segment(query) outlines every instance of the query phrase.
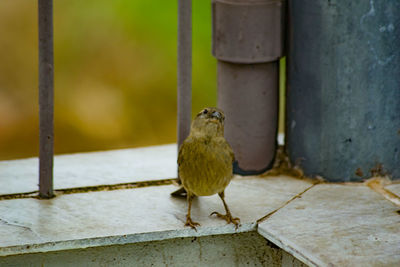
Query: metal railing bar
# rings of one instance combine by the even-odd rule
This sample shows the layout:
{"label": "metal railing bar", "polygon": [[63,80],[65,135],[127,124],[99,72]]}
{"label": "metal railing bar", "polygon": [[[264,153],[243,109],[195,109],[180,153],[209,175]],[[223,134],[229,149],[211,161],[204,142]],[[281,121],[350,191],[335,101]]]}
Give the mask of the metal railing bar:
{"label": "metal railing bar", "polygon": [[40,148],[39,153],[39,196],[42,198],[50,198],[54,196],[53,187],[53,157],[54,135],[53,131],[54,111],[54,72],[53,49],[53,0],[38,0],[38,14],[39,36],[39,129],[39,144]]}
{"label": "metal railing bar", "polygon": [[189,134],[191,119],[191,101],[192,95],[191,91],[192,85],[192,0],[178,0],[178,32],[177,59],[178,63],[177,72],[177,126],[177,138],[178,148]]}

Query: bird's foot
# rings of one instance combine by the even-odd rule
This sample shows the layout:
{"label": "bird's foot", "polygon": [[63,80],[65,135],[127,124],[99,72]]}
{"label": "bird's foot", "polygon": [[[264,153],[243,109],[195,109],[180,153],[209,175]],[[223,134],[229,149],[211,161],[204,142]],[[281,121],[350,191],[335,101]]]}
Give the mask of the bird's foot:
{"label": "bird's foot", "polygon": [[185,226],[189,226],[197,231],[196,226],[200,226],[200,224],[196,222],[193,222],[191,218],[191,217],[188,216],[186,221]]}
{"label": "bird's foot", "polygon": [[210,215],[210,216],[215,215],[220,218],[226,220],[228,224],[231,223],[233,223],[234,224],[236,229],[238,228],[240,221],[240,219],[239,218],[235,218],[229,213],[228,213],[225,215],[221,214],[217,212],[212,212]]}

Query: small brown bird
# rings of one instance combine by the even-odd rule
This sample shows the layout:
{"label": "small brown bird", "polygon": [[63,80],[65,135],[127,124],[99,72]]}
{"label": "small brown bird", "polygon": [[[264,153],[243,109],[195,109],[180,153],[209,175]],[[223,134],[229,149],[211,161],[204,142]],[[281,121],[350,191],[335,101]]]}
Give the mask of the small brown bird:
{"label": "small brown bird", "polygon": [[225,116],[221,109],[214,108],[205,108],[196,116],[191,125],[190,133],[179,149],[178,162],[178,174],[183,186],[187,193],[188,208],[187,219],[185,225],[194,228],[200,224],[191,220],[191,205],[194,196],[209,196],[218,193],[224,205],[226,212],[225,216],[215,211],[211,215],[215,215],[238,227],[239,218],[233,218],[229,209],[224,199],[224,190],[233,177],[232,164],[234,160],[234,154],[230,146],[224,137],[224,122]]}

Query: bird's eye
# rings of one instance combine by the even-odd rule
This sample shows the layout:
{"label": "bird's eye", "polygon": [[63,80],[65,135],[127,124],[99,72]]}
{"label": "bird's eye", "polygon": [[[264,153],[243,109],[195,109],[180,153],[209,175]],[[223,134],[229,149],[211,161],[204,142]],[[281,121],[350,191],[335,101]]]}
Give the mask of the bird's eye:
{"label": "bird's eye", "polygon": [[203,109],[203,114],[207,114],[208,112],[208,110],[206,108],[204,111]]}

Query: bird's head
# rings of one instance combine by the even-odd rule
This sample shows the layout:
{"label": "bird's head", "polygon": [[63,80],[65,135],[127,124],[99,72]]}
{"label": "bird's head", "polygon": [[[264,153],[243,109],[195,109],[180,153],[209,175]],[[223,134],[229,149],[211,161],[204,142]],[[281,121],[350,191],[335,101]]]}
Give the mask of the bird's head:
{"label": "bird's head", "polygon": [[192,123],[191,128],[191,134],[196,135],[201,135],[213,137],[214,136],[224,136],[224,124],[225,116],[222,110],[214,107],[203,108],[205,109],[198,113]]}

